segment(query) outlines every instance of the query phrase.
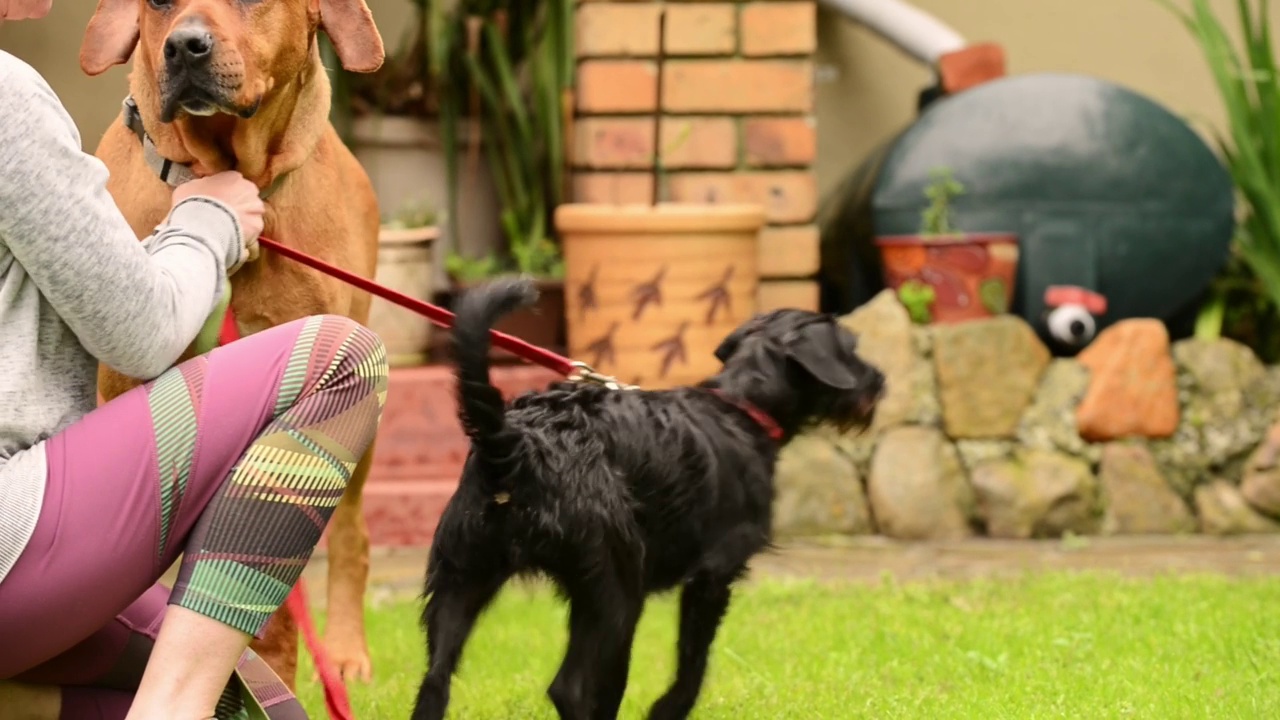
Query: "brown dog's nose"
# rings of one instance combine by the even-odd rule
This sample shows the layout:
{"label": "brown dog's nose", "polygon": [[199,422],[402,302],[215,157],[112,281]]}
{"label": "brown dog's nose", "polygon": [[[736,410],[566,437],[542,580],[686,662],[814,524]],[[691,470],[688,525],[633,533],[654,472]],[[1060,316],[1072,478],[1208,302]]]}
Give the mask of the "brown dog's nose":
{"label": "brown dog's nose", "polygon": [[208,60],[214,47],[213,35],[200,25],[189,25],[173,31],[165,41],[164,54],[168,65],[194,65]]}

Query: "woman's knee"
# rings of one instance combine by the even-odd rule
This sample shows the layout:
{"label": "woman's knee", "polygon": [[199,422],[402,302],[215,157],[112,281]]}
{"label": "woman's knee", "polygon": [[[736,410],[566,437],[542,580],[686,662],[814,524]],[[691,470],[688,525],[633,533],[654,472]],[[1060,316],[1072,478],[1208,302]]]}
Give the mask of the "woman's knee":
{"label": "woman's knee", "polygon": [[299,338],[299,343],[309,343],[313,352],[322,352],[326,358],[323,376],[331,383],[345,377],[355,375],[373,385],[384,385],[389,371],[385,346],[379,336],[369,328],[347,317],[327,314],[307,318],[305,327]]}

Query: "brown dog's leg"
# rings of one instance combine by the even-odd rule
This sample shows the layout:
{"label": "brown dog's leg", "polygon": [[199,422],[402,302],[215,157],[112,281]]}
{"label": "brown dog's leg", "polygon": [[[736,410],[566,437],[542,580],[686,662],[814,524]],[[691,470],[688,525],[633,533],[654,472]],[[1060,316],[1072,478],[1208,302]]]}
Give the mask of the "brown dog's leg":
{"label": "brown dog's leg", "polygon": [[292,614],[285,608],[281,608],[272,615],[264,629],[263,638],[251,641],[250,646],[280,678],[292,692],[296,692],[296,683],[299,639],[298,634],[298,626]]}
{"label": "brown dog's leg", "polygon": [[372,666],[367,647],[364,617],[364,599],[369,573],[369,535],[363,512],[362,494],[372,463],[376,440],[360,461],[332,518],[329,537],[328,604],[329,615],[324,642],[340,675],[346,680],[357,678],[363,682],[370,682],[372,675]]}

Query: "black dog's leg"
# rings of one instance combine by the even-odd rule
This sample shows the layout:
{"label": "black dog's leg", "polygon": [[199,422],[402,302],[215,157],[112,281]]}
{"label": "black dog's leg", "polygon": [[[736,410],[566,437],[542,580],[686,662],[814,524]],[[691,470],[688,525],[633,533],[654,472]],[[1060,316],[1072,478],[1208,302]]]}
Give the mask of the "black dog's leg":
{"label": "black dog's leg", "polygon": [[423,615],[428,640],[428,670],[420,686],[412,720],[443,720],[448,703],[451,679],[461,656],[463,647],[479,616],[505,582],[507,578],[500,576],[477,581],[464,580],[453,575],[439,574]]}
{"label": "black dog's leg", "polygon": [[617,631],[606,637],[610,639],[601,646],[599,665],[601,675],[596,696],[596,706],[594,716],[598,720],[612,720],[616,718],[625,693],[635,632],[644,604],[643,588],[637,577],[637,583],[624,593],[626,597],[616,608],[616,612],[612,619],[611,629]]}
{"label": "black dog's leg", "polygon": [[648,716],[649,720],[682,720],[688,716],[696,702],[704,679],[710,649],[730,601],[732,584],[745,573],[747,560],[764,545],[761,533],[755,527],[744,527],[721,542],[714,553],[710,554],[704,567],[686,583],[682,591],[676,679],[668,691],[655,703]]}
{"label": "black dog's leg", "polygon": [[705,674],[709,651],[723,616],[729,604],[731,594],[730,583],[703,573],[691,579],[682,590],[677,672],[675,680],[667,692],[655,703],[648,716],[649,720],[682,720],[687,717],[695,705]]}
{"label": "black dog's leg", "polygon": [[570,636],[566,655],[548,693],[562,720],[615,720],[624,695],[635,628],[643,607],[644,597],[638,557],[636,561],[625,563],[626,570],[614,565],[590,578],[576,581],[567,587],[570,603]]}

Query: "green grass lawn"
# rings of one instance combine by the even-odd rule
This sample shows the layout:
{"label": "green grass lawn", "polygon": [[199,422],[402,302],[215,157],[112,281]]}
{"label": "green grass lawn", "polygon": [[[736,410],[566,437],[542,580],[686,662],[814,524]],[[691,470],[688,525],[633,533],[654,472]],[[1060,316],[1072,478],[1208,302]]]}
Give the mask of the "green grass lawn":
{"label": "green grass lawn", "polygon": [[[1010,580],[874,586],[768,581],[750,585],[737,595],[714,646],[711,670],[693,718],[739,720],[880,718],[977,719],[1094,718],[1211,719],[1280,717],[1280,579],[1232,580],[1208,577],[1170,577],[1138,581],[1103,575],[1045,574]],[[460,720],[549,720],[557,717],[544,692],[558,666],[565,640],[565,610],[546,590],[517,586],[507,589],[476,628],[454,683],[450,717]],[[353,685],[352,698],[359,719],[407,719],[423,666],[423,642],[416,624],[417,604],[409,601],[371,610],[369,629],[376,676],[371,686]],[[641,718],[673,674],[676,604],[669,597],[651,600],[639,629],[622,719]],[[322,695],[305,660],[300,691],[313,718],[324,718]]]}

